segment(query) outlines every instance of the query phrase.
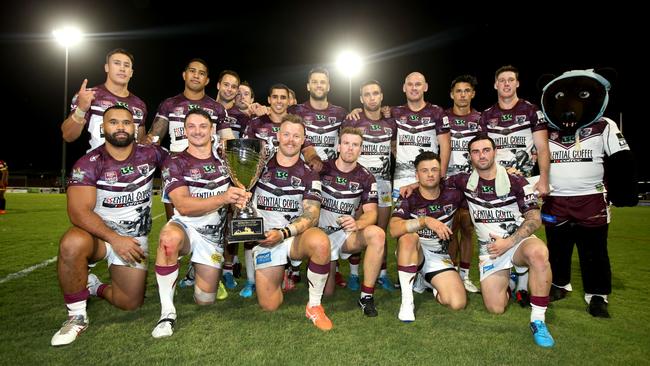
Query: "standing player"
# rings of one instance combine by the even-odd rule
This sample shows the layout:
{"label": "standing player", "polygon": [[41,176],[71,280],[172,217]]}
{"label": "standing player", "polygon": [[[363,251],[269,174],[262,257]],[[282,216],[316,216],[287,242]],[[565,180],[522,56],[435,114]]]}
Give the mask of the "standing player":
{"label": "standing player", "polygon": [[[385,231],[388,225],[392,203],[391,196],[391,182],[390,165],[391,157],[395,155],[396,126],[393,120],[389,118],[384,119],[381,112],[383,97],[383,93],[380,83],[374,79],[362,84],[360,88],[360,97],[363,107],[362,111],[357,118],[345,119],[341,128],[350,127],[360,128],[363,133],[363,142],[362,149],[358,162],[373,174],[377,184],[378,202],[378,210],[377,225]],[[359,288],[358,265],[360,259],[357,255],[350,257],[350,276],[347,282],[349,288],[355,290]],[[378,281],[385,289],[390,290],[395,289],[386,272],[387,242],[384,248],[384,256]]]}
{"label": "standing player", "polygon": [[345,118],[346,112],[343,108],[332,104],[328,102],[328,94],[330,90],[329,73],[327,69],[323,68],[315,68],[309,71],[307,87],[310,96],[307,102],[293,106],[288,109],[289,113],[297,115],[301,117],[305,126],[307,138],[314,146],[320,158],[324,161],[332,158],[336,158],[336,146],[338,142],[339,127]]}
{"label": "standing player", "polygon": [[[362,149],[363,137],[361,130],[351,127],[342,129],[338,146],[339,158],[326,161],[321,174],[323,200],[319,222],[319,227],[328,234],[331,245],[331,260],[330,273],[334,273],[336,262],[339,258],[345,259],[354,253],[359,253],[366,248],[364,260],[364,274],[360,297],[358,303],[366,316],[373,317],[378,315],[374,302],[374,289],[384,255],[385,231],[375,225],[377,218],[377,187],[374,178],[370,172],[357,162]],[[329,276],[325,291],[326,296],[334,293],[335,285],[333,276]],[[355,213],[359,206],[363,213],[355,220]]]}
{"label": "standing player", "polygon": [[309,289],[309,301],[304,314],[320,329],[325,331],[332,329],[332,323],[325,313],[321,303],[322,294],[328,277],[330,266],[330,244],[327,235],[317,227],[321,203],[321,185],[318,175],[300,160],[300,150],[305,140],[304,127],[300,118],[294,115],[285,115],[278,133],[279,146],[278,151],[268,163],[256,186],[253,197],[253,202],[258,213],[264,219],[265,227],[269,230],[265,233],[266,239],[259,241],[253,250],[255,268],[256,290],[259,304],[264,310],[274,311],[281,305],[283,298],[281,287],[285,265],[289,261],[309,259],[307,275]]}
{"label": "standing player", "polygon": [[178,256],[192,253],[191,261],[195,269],[194,299],[198,305],[208,305],[214,303],[220,276],[224,249],[224,236],[227,205],[237,203],[241,209],[246,202],[247,194],[244,190],[230,185],[230,180],[225,168],[212,152],[211,133],[212,128],[211,115],[202,109],[192,109],[185,116],[184,129],[189,146],[186,150],[170,157],[165,161],[162,172],[165,183],[164,189],[174,204],[175,214],[172,218],[161,230],[157,252],[155,269],[161,304],[161,317],[151,334],[155,338],[172,336],[177,314],[173,302],[175,286],[178,278],[179,269]]}
{"label": "standing player", "polygon": [[[86,303],[89,295],[101,297],[122,310],[133,310],[141,306],[144,300],[147,259],[147,236],[151,228],[151,203],[153,176],[167,154],[157,146],[135,144],[135,125],[130,110],[123,106],[115,105],[105,110],[103,128],[106,139],[105,144],[87,154],[77,161],[73,168],[67,192],[68,202],[68,215],[73,226],[61,237],[57,266],[58,276],[68,313],[68,319],[50,340],[53,346],[68,345],[88,326]],[[110,285],[102,284],[94,274],[88,274],[88,265],[107,258],[112,281]]]}
{"label": "standing player", "polygon": [[448,251],[454,214],[462,200],[462,191],[441,186],[441,175],[440,159],[437,154],[427,151],[418,155],[414,162],[419,187],[407,198],[399,201],[390,222],[390,231],[392,236],[398,239],[397,257],[402,300],[398,317],[402,322],[411,322],[415,320],[413,294],[413,284],[419,266],[421,266],[420,274],[433,289],[436,301],[454,310],[459,310],[465,307],[467,300],[462,281],[455,269]]}
{"label": "standing player", "polygon": [[96,148],[104,143],[103,114],[106,109],[114,105],[120,105],[129,109],[133,116],[136,129],[135,136],[137,140],[144,138],[147,109],[143,101],[128,90],[128,85],[133,73],[133,66],[134,58],[128,51],[119,48],[111,51],[106,55],[106,63],[104,67],[107,77],[105,83],[92,88],[87,88],[87,78],[83,81],[79,91],[72,99],[71,112],[61,125],[63,139],[67,142],[72,142],[79,138],[86,123],[89,136],[89,151]]}
{"label": "standing player", "polygon": [[[538,107],[518,97],[517,92],[519,85],[519,71],[514,67],[509,65],[499,68],[495,73],[495,79],[494,88],[497,92],[498,102],[493,106],[485,110],[481,116],[481,126],[495,142],[497,153],[496,159],[497,163],[507,168],[511,173],[515,172],[529,179],[533,174],[533,169],[537,163],[539,170],[539,179],[534,188],[542,198],[547,196],[549,192],[549,179],[550,161],[547,126],[547,122]],[[517,273],[518,277],[516,292],[516,298],[521,306],[528,306],[528,273]]]}
{"label": "standing player", "polygon": [[240,79],[239,75],[235,71],[229,70],[225,70],[220,73],[217,85],[218,94],[217,95],[216,101],[222,105],[226,111],[228,115],[225,120],[227,125],[231,128],[234,138],[238,139],[242,136],[250,117],[238,108],[239,107],[236,103],[236,98],[239,93]]}
{"label": "standing player", "polygon": [[[452,176],[460,172],[471,172],[471,164],[468,149],[468,144],[471,139],[480,133],[480,113],[471,107],[471,102],[474,97],[477,83],[476,79],[470,75],[463,75],[455,78],[451,84],[450,96],[453,102],[453,106],[444,112],[444,116],[447,120],[450,127],[451,150],[450,161],[446,176]],[[469,278],[469,272],[473,253],[472,238],[473,228],[466,201],[463,201],[457,211],[453,221],[452,229],[453,233],[449,247],[449,254],[455,265],[459,268],[459,272],[465,288],[469,292],[475,293],[479,291]],[[458,253],[460,249],[460,261],[458,261]],[[458,239],[459,233],[462,238]]]}
{"label": "standing player", "polygon": [[443,119],[443,109],[424,100],[424,94],[429,88],[424,76],[418,72],[412,72],[405,79],[403,88],[407,101],[405,105],[392,108],[391,115],[395,121],[397,129],[396,144],[396,165],[393,186],[393,198],[397,200],[401,187],[415,182],[415,173],[413,169],[413,159],[423,151],[432,151],[440,155],[442,173],[444,177],[447,170],[450,153],[450,145],[449,126]]}
{"label": "standing player", "polygon": [[6,214],[6,202],[5,195],[6,189],[8,185],[8,177],[9,175],[8,170],[8,166],[5,161],[0,160],[0,214]]}

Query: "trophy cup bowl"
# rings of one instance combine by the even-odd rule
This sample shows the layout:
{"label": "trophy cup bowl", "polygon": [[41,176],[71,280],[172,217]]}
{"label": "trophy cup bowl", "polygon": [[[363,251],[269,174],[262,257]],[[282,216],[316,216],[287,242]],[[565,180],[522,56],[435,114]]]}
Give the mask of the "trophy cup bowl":
{"label": "trophy cup bowl", "polygon": [[[263,147],[262,141],[258,139],[231,139],[223,142],[221,153],[222,160],[228,172],[233,183],[238,187],[248,191],[254,186],[265,166],[267,161],[267,155],[266,151]],[[230,221],[229,226],[229,235],[227,239],[229,243],[256,241],[265,239],[263,219],[257,216],[257,215],[249,199],[244,208],[235,210],[233,217]]]}

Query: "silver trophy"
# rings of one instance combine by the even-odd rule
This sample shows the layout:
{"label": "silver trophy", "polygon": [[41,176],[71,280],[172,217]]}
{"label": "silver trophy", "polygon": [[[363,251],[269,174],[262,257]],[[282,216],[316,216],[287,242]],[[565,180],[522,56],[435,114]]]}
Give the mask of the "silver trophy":
{"label": "silver trophy", "polygon": [[[268,160],[268,155],[262,141],[257,139],[231,139],[223,142],[220,151],[220,155],[233,183],[238,187],[248,191],[254,186],[262,172]],[[256,241],[265,239],[264,230],[263,219],[257,216],[254,208],[249,200],[243,209],[235,210],[233,217],[229,224],[229,232],[228,243]]]}

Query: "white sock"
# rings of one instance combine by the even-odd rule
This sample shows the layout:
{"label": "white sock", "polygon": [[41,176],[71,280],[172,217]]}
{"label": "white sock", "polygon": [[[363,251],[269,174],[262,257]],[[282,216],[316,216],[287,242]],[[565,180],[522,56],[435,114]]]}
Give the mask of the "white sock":
{"label": "white sock", "polygon": [[360,294],[360,298],[363,298],[367,296],[372,297],[375,295],[372,293],[367,293],[362,291]]}
{"label": "white sock", "polygon": [[381,269],[380,272],[379,277],[386,277],[387,275],[386,269]]}
{"label": "white sock", "polygon": [[524,274],[518,274],[517,283],[516,289],[517,291],[524,290],[528,291],[528,271]]}
{"label": "white sock", "polygon": [[539,320],[543,322],[545,321],[545,314],[547,307],[542,307],[531,303],[531,307],[532,307],[530,318],[530,322],[534,322],[535,320]]}
{"label": "white sock", "polygon": [[176,270],[166,275],[162,275],[156,272],[156,277],[159,289],[159,293],[161,305],[161,315],[176,313],[175,307],[173,303],[174,295],[176,284],[178,278],[179,270],[177,266]]}
{"label": "white sock", "polygon": [[234,255],[233,258],[233,264],[235,264],[239,263],[239,260],[238,255]]}
{"label": "white sock", "polygon": [[307,271],[307,277],[309,285],[309,306],[311,307],[320,305],[324,289],[329,273],[324,274],[320,274],[313,272],[308,268]]}
{"label": "white sock", "polygon": [[402,271],[398,271],[398,275],[400,283],[401,294],[402,300],[402,304],[413,304],[413,283],[416,273],[411,273]]}
{"label": "white sock", "polygon": [[461,280],[466,280],[464,279],[468,278],[469,273],[469,269],[460,268],[459,272]]}
{"label": "white sock", "polygon": [[85,319],[87,317],[86,308],[87,300],[83,300],[77,302],[66,304],[66,306],[68,310],[68,316],[72,316],[83,315]]}
{"label": "white sock", "polygon": [[607,302],[608,304],[608,295],[592,294],[585,293],[584,299],[587,304],[590,304],[591,298],[594,296],[599,296],[603,298],[606,304]]}
{"label": "white sock", "polygon": [[246,272],[247,280],[249,283],[254,284],[255,282],[255,275],[254,262],[252,249],[245,249],[244,255],[245,261]]}
{"label": "white sock", "polygon": [[359,264],[354,264],[350,263],[350,274],[352,275],[359,276]]}

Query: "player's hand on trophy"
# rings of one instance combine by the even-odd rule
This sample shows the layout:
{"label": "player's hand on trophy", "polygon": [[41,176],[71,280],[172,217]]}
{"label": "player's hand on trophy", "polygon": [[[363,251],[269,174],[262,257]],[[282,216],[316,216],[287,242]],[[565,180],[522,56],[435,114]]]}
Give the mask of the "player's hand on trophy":
{"label": "player's hand on trophy", "polygon": [[251,196],[251,193],[246,191],[243,189],[237,187],[231,186],[224,194],[224,198],[227,204],[233,204],[240,209],[244,208]]}
{"label": "player's hand on trophy", "polygon": [[267,247],[271,247],[278,244],[279,243],[283,240],[283,235],[281,231],[280,230],[272,229],[273,230],[266,231],[265,234],[266,238],[264,240],[258,241],[258,244]]}
{"label": "player's hand on trophy", "polygon": [[123,236],[119,235],[114,239],[112,239],[110,243],[114,251],[126,262],[133,264],[142,262],[146,257],[145,253],[141,248],[137,239],[133,237]]}

